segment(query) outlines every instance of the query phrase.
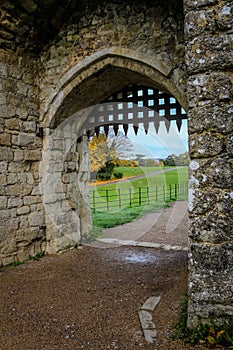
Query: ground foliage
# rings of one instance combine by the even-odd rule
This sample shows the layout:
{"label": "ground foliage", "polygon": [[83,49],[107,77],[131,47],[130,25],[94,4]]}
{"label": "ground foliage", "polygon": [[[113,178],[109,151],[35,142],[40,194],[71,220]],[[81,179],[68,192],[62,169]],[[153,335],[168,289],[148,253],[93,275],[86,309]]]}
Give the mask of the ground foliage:
{"label": "ground foliage", "polygon": [[199,344],[204,346],[208,348],[213,348],[217,346],[221,346],[227,349],[233,349],[233,315],[229,321],[226,321],[224,325],[217,325],[213,319],[209,324],[201,323],[201,322],[194,328],[190,328],[187,326],[188,310],[188,298],[187,294],[183,296],[181,303],[181,310],[179,319],[177,323],[174,328],[174,332],[171,339],[182,339],[186,342],[194,345]]}

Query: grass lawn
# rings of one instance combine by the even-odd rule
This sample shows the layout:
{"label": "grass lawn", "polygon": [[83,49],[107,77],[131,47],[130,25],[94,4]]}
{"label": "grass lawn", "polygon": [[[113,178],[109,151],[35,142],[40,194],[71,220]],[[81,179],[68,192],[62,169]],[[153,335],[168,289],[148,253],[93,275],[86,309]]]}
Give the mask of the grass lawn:
{"label": "grass lawn", "polygon": [[[169,201],[178,199],[183,200],[187,200],[187,186],[182,190],[182,184],[187,184],[188,177],[188,167],[179,167],[166,173],[158,174],[151,176],[147,176],[147,174],[158,170],[162,170],[161,167],[151,168],[125,168],[118,168],[126,177],[144,174],[146,175],[141,179],[130,179],[123,182],[119,181],[116,183],[106,185],[102,187],[90,188],[90,197],[91,207],[95,206],[92,216],[93,216],[93,228],[108,228],[130,222],[147,212],[156,211],[160,211],[162,207],[167,206]],[[174,195],[175,187],[175,183],[180,185],[180,192],[176,186],[177,196]],[[140,198],[140,206],[139,203],[139,196]]]}
{"label": "grass lawn", "polygon": [[115,172],[120,172],[123,174],[123,178],[128,177],[129,177],[146,174],[156,171],[172,168],[173,167],[160,167],[162,166],[154,167],[138,167],[140,166],[132,168],[128,167],[116,167],[114,171]]}
{"label": "grass lawn", "polygon": [[93,231],[97,233],[97,234],[101,232],[101,228],[109,228],[114,227],[118,225],[122,225],[131,222],[136,219],[148,213],[155,212],[159,212],[162,208],[167,207],[169,207],[169,202],[164,203],[166,204],[159,204],[155,206],[139,206],[131,208],[124,208],[124,210],[117,211],[99,212],[92,213],[93,225]]}

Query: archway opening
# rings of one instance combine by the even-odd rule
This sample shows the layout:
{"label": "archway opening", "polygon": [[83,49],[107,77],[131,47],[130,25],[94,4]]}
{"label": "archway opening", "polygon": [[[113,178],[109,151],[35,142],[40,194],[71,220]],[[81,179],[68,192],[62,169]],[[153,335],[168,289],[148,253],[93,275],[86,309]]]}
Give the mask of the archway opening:
{"label": "archway opening", "polygon": [[[174,97],[161,91],[140,84],[131,84],[115,93],[93,109],[87,118],[84,130],[90,139],[91,165],[90,202],[92,211],[94,228],[98,230],[98,226],[107,228],[126,223],[131,221],[142,214],[151,211],[161,211],[161,207],[168,206],[171,201],[183,200],[187,203],[178,203],[173,207],[172,216],[163,232],[173,232],[182,221],[182,237],[168,239],[166,243],[176,245],[177,248],[180,243],[187,249],[187,205],[188,183],[188,166],[189,160],[187,147],[187,132],[186,113]],[[154,226],[160,216],[154,215],[154,222],[150,219],[149,224],[145,220],[143,230],[127,236],[123,234],[125,241],[136,241]],[[167,155],[164,159],[157,154],[153,154],[148,149],[153,145],[157,152],[159,145]],[[137,154],[136,150],[132,150],[134,142],[134,147],[147,154]],[[116,237],[108,237],[107,241],[116,241]],[[181,133],[182,121],[185,124]],[[112,230],[112,235],[117,231]],[[183,228],[186,222],[186,230]],[[131,136],[129,138],[123,134]]]}
{"label": "archway opening", "polygon": [[[126,134],[132,112],[128,111],[128,104],[133,102],[133,110],[137,105],[137,112],[133,117],[137,116],[138,120],[133,120],[133,128],[136,134],[140,125],[140,119],[144,119],[143,124],[147,132],[153,116],[158,116],[152,121],[157,132],[160,124],[164,122],[168,131],[172,119],[180,130],[182,119],[186,119],[186,114],[178,102],[186,99],[168,77],[163,73],[154,67],[137,60],[120,57],[106,57],[99,59],[84,69],[83,65],[79,70],[74,70],[63,79],[56,94],[52,96],[49,107],[45,111],[41,124],[44,128],[44,145],[43,160],[41,166],[43,199],[47,217],[46,227],[48,247],[48,252],[53,252],[61,250],[68,246],[78,244],[83,240],[88,237],[91,230],[91,216],[88,186],[89,171],[88,150],[88,139],[93,131],[99,134],[99,127],[103,124],[100,106],[100,102],[106,104],[107,99],[111,99],[108,103],[112,104],[114,95],[116,108],[119,112],[119,104],[127,105],[127,116],[121,113],[114,113],[111,117],[113,122],[109,120],[104,123],[105,133],[107,133],[109,125],[113,124],[114,133],[117,133],[119,124],[123,124],[123,129]],[[149,112],[144,115],[140,108],[145,107]],[[92,124],[92,115],[96,116],[94,128]],[[133,95],[126,91],[130,87]],[[154,108],[150,104],[153,100]],[[169,118],[163,118],[166,114]],[[139,90],[142,95],[138,94]]]}

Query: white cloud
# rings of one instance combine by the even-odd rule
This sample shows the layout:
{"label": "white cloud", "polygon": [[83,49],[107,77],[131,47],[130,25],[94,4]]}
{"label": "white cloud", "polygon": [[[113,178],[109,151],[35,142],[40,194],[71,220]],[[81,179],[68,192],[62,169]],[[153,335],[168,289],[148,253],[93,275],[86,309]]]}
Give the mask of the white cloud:
{"label": "white cloud", "polygon": [[133,143],[135,151],[135,153],[145,154],[149,158],[166,158],[170,154],[178,154],[186,152],[188,149],[188,141],[187,120],[183,120],[181,130],[179,134],[175,121],[172,121],[169,132],[167,132],[164,122],[160,122],[160,127],[157,135],[152,125],[150,125],[149,130],[147,135],[146,135],[143,127],[139,127],[138,135],[134,135],[134,131],[132,126],[129,127],[128,136]]}

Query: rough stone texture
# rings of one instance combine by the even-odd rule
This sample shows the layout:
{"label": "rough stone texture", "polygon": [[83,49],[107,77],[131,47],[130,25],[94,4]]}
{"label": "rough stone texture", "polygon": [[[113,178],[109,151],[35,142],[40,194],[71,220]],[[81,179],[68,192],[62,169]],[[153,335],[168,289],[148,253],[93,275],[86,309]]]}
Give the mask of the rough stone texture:
{"label": "rough stone texture", "polygon": [[138,82],[157,87],[171,92],[186,107],[185,85],[186,81],[184,66],[183,17],[181,3],[155,4],[149,4],[143,1],[139,3],[126,2],[113,4],[104,1],[99,6],[75,23],[71,24],[61,32],[57,41],[46,50],[42,56],[43,69],[42,73],[41,108],[41,123],[47,127],[59,124],[67,117],[78,111],[94,104],[99,103],[114,92],[120,89],[131,82]]}
{"label": "rough stone texture", "polygon": [[198,322],[213,319],[222,324],[233,313],[232,302],[233,267],[232,260],[233,225],[232,214],[232,202],[233,198],[232,185],[232,130],[232,91],[232,83],[233,79],[232,68],[233,43],[232,30],[233,21],[232,16],[232,2],[226,1],[206,1],[185,1],[186,19],[185,31],[187,43],[186,56],[187,69],[189,74],[187,92],[189,107],[189,132],[190,156],[192,160],[190,167],[190,196],[189,201],[190,219],[189,228],[190,242],[189,265],[190,272],[189,279],[189,325],[193,326]]}
{"label": "rough stone texture", "polygon": [[[0,154],[1,166],[0,185],[1,189],[0,238],[0,265],[4,265],[19,260],[25,260],[45,249],[45,232],[41,228],[44,224],[44,213],[40,206],[42,201],[39,195],[36,199],[32,191],[38,183],[38,161],[41,160],[41,151],[42,143],[40,138],[36,137],[35,133],[38,122],[39,111],[38,104],[37,64],[30,56],[26,57],[17,57],[14,52],[0,50],[0,57],[1,64],[0,77],[0,115],[2,128],[0,132]],[[29,202],[25,207],[25,201]]]}
{"label": "rough stone texture", "polygon": [[161,298],[160,296],[158,297],[152,297],[148,298],[144,304],[143,304],[141,308],[142,310],[153,311],[159,302]]}

